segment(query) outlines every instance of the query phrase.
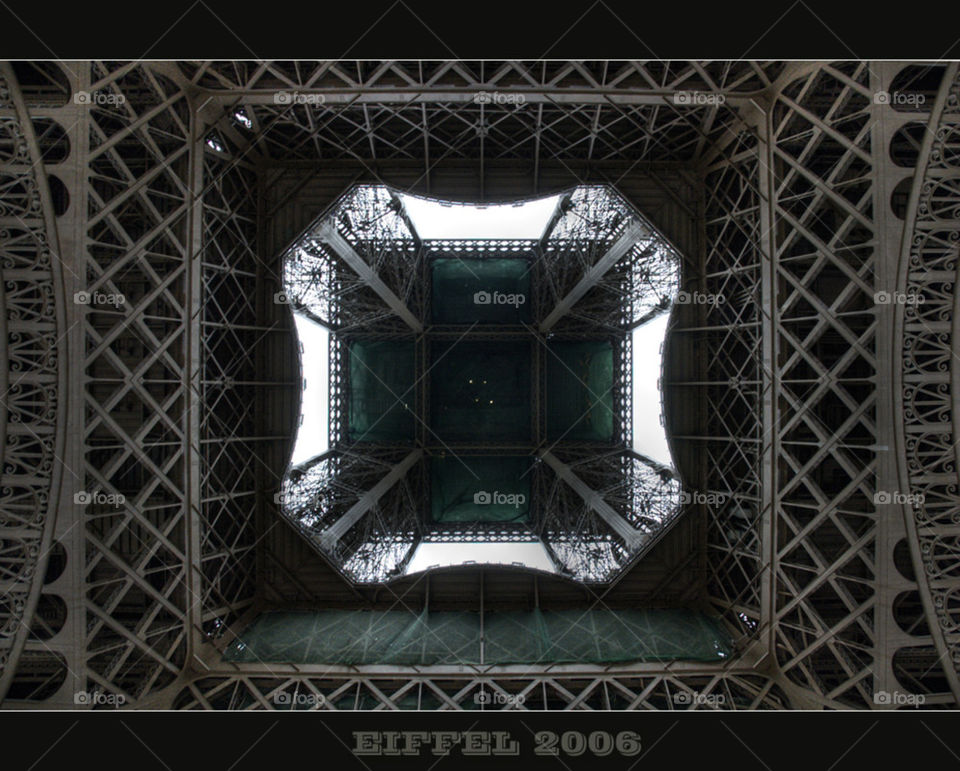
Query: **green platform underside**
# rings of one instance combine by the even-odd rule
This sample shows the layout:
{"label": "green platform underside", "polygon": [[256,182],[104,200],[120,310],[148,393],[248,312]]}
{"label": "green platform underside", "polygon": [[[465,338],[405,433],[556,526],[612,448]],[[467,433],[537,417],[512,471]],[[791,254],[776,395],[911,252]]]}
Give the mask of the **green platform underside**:
{"label": "green platform underside", "polygon": [[[241,663],[273,663],[362,665],[366,664],[429,665],[480,664],[481,615],[476,612],[448,611],[412,613],[404,610],[361,611],[272,612],[263,614],[224,653],[224,661]],[[484,664],[605,663],[640,661],[719,661],[731,655],[731,642],[717,621],[703,614],[683,609],[611,611],[611,609],[489,612],[483,615]]]}
{"label": "green platform underside", "polygon": [[[506,324],[517,325],[531,321],[530,284],[530,261],[515,258],[508,259],[437,258],[432,263],[431,319],[435,324]],[[489,303],[478,303],[475,296],[479,293],[487,293],[479,299],[490,299]]]}
{"label": "green platform underside", "polygon": [[499,441],[522,442],[531,439],[531,348],[528,342],[477,342],[466,340],[449,346],[436,345],[433,354],[434,365],[430,373],[431,408],[430,427],[443,442],[490,442]]}
{"label": "green platform underside", "polygon": [[522,522],[528,519],[530,496],[530,470],[533,459],[529,456],[448,456],[431,458],[431,515],[434,522]]}
{"label": "green platform underside", "polygon": [[349,368],[348,433],[351,441],[383,442],[409,442],[414,439],[415,422],[412,410],[415,397],[412,387],[415,381],[415,350],[412,342],[398,341],[355,342],[348,344]]}
{"label": "green platform underside", "polygon": [[557,342],[549,344],[547,355],[547,433],[550,441],[612,441],[614,429],[614,419],[612,387],[614,382],[613,346],[607,341]]}

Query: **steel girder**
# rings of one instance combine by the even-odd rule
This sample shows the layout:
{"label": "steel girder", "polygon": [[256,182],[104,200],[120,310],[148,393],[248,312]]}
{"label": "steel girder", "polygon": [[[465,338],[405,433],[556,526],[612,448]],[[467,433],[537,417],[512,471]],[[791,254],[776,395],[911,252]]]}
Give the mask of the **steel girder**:
{"label": "steel girder", "polygon": [[[60,263],[61,252],[52,197],[43,166],[43,150],[63,152],[63,136],[50,121],[32,120],[11,65],[0,64],[0,279],[0,338],[5,343],[0,373],[0,696],[1,700],[7,695],[19,662],[35,660],[50,671],[54,686],[66,676],[63,657],[43,642],[59,632],[60,613],[54,612],[46,625],[37,613],[37,607],[57,609],[61,601],[47,568],[61,495],[64,445],[67,364],[71,362],[64,345],[67,312]],[[37,688],[49,690],[51,682],[41,682]]]}
{"label": "steel girder", "polygon": [[[72,705],[71,692],[95,686],[148,703],[209,707],[253,703],[269,707],[271,692],[300,683],[326,695],[368,692],[386,708],[399,706],[412,687],[461,704],[460,693],[429,676],[398,685],[362,674],[339,683],[307,676],[202,675],[189,667],[188,650],[202,653],[241,617],[254,598],[255,522],[265,511],[257,451],[277,442],[258,433],[251,394],[261,336],[271,333],[256,299],[274,276],[257,258],[257,162],[419,159],[428,179],[437,157],[531,159],[535,175],[541,159],[649,159],[654,151],[698,169],[704,184],[702,251],[687,288],[723,293],[729,302],[698,310],[697,329],[705,335],[707,436],[703,444],[702,492],[718,494],[706,504],[708,593],[764,674],[707,676],[739,688],[750,682],[757,705],[777,686],[796,704],[872,707],[875,693],[894,684],[942,704],[956,703],[956,461],[952,438],[956,231],[956,82],[950,74],[933,109],[903,113],[872,98],[892,83],[894,66],[859,63],[777,65],[672,63],[424,64],[329,63],[81,64],[65,75],[71,90],[125,97],[98,105],[22,103],[15,116],[57,121],[71,144],[68,160],[31,159],[36,175],[58,172],[72,204],[56,221],[63,247],[64,299],[79,291],[129,295],[125,307],[104,309],[65,305],[56,330],[65,329],[70,391],[83,397],[57,418],[75,427],[60,457],[83,477],[66,476],[56,502],[55,537],[67,554],[69,568],[52,586],[67,602],[67,621],[43,643],[66,662],[51,669],[46,705]],[[638,674],[572,683],[534,672],[523,687],[554,689],[564,705],[590,706],[599,692],[627,688],[627,704],[662,706],[672,674]],[[915,169],[905,226],[890,215],[890,151],[908,122],[930,128],[907,168]],[[124,505],[80,517],[71,497],[84,488],[127,498]],[[689,107],[656,101],[680,88],[727,94],[727,106]],[[529,86],[529,102],[507,112],[468,93]],[[329,114],[274,101],[274,92],[299,90],[331,97]],[[914,308],[873,303],[875,291],[922,292],[928,303]],[[893,503],[894,518],[873,497],[887,488],[924,495],[924,507]],[[40,683],[49,669],[21,658],[14,682]],[[252,123],[249,136],[234,124],[237,108]],[[896,555],[901,539],[912,556],[907,569]],[[869,389],[890,373],[894,387]],[[744,106],[738,90],[763,107]]]}
{"label": "steel girder", "polygon": [[[895,342],[901,356],[892,358],[895,403],[902,420],[895,428],[899,479],[906,481],[910,494],[901,505],[913,569],[913,585],[893,602],[919,593],[921,607],[906,608],[893,619],[907,633],[898,650],[887,652],[897,681],[930,696],[942,695],[946,685],[956,701],[960,701],[960,619],[960,499],[957,494],[958,453],[956,436],[958,359],[957,354],[957,253],[960,243],[960,75],[956,62],[947,67],[916,159],[913,182],[906,210],[895,288],[909,297],[924,298],[924,303],[896,305]],[[915,628],[919,615],[926,616],[926,630]],[[922,662],[920,672],[915,668],[917,659]],[[942,668],[945,684],[937,676]]]}
{"label": "steel girder", "polygon": [[736,673],[661,671],[611,672],[598,670],[592,672],[536,674],[415,674],[408,672],[298,674],[279,671],[202,678],[192,682],[176,695],[173,705],[179,709],[205,709],[274,710],[297,709],[320,710],[368,709],[385,710],[435,710],[456,711],[480,709],[479,692],[496,693],[503,697],[495,709],[529,710],[534,709],[567,710],[685,710],[784,709],[788,703],[784,694],[770,678],[750,672]]}

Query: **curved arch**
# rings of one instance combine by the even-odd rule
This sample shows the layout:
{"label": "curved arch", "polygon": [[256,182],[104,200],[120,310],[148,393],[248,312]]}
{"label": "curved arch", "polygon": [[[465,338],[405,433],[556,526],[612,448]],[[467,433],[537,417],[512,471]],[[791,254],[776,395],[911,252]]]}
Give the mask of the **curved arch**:
{"label": "curved arch", "polygon": [[0,661],[0,702],[6,696],[29,633],[30,623],[39,600],[58,507],[63,466],[54,460],[63,454],[64,426],[61,417],[66,368],[59,359],[62,353],[64,291],[58,260],[59,246],[52,198],[43,171],[43,157],[11,64],[0,65],[0,112],[19,135],[19,150],[0,167],[10,177],[19,179],[30,193],[29,208],[20,213],[9,212],[24,225],[19,235],[8,229],[0,233],[4,297],[0,303],[6,340],[11,341],[4,370],[3,446],[0,453],[0,499],[11,514],[0,521],[0,530],[15,530],[24,548],[19,577],[23,585],[0,610],[3,615]]}
{"label": "curved arch", "polygon": [[[946,590],[931,586],[932,567],[926,558],[937,539],[937,522],[924,507],[928,502],[934,506],[956,498],[957,483],[930,481],[930,463],[910,464],[910,450],[921,455],[925,443],[936,446],[953,437],[958,407],[956,389],[960,379],[960,367],[949,359],[954,330],[932,329],[925,319],[930,317],[925,309],[922,317],[915,307],[900,303],[896,309],[894,338],[900,340],[899,365],[894,367],[894,390],[897,412],[904,417],[895,427],[900,477],[912,494],[902,508],[919,592],[934,644],[948,684],[955,698],[960,699],[960,678],[956,669],[960,661],[960,647],[947,641],[945,630],[951,625],[943,595]],[[918,255],[933,227],[940,228],[944,223],[935,224],[927,202],[938,166],[943,167],[942,152],[933,150],[948,132],[944,122],[948,114],[957,119],[958,66],[954,62],[948,68],[931,112],[930,125],[921,148],[907,210],[898,271],[898,284],[909,294],[926,297],[928,288],[922,275],[930,270]],[[907,432],[909,424],[918,427],[928,422],[929,406],[922,411],[915,402],[919,393],[928,401],[938,402],[939,430],[925,435]],[[957,469],[956,447],[954,443],[944,454],[943,467],[931,470],[947,472],[951,465],[954,477]],[[950,296],[932,297],[933,303],[946,304],[955,320],[960,293]],[[912,382],[907,375],[908,361],[916,373],[926,376],[923,382]],[[907,335],[908,321],[923,328]],[[929,380],[945,379],[948,384],[945,389]],[[958,230],[955,224],[946,230]],[[939,443],[934,433],[944,439]],[[913,501],[920,501],[915,510]]]}

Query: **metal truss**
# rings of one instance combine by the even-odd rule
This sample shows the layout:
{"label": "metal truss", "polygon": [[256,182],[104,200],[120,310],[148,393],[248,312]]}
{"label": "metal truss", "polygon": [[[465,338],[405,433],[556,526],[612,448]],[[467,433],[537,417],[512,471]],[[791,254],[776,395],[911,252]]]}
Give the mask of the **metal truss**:
{"label": "metal truss", "polygon": [[421,291],[417,281],[420,256],[420,240],[404,215],[399,199],[382,186],[363,185],[353,188],[335,206],[332,214],[324,217],[295,242],[285,256],[283,267],[283,293],[292,307],[319,321],[336,333],[358,332],[385,335],[422,331],[422,321],[411,308],[419,309]]}
{"label": "metal truss", "polygon": [[[329,460],[293,469],[285,482],[280,509],[311,542],[357,582],[380,582],[398,574],[420,542],[478,542],[542,539],[561,573],[586,581],[607,581],[654,541],[679,511],[679,482],[664,468],[651,474],[641,461],[627,458],[632,422],[630,329],[669,308],[679,285],[680,257],[618,193],[602,186],[581,186],[563,195],[539,240],[421,240],[395,191],[384,186],[362,185],[351,188],[286,251],[282,299],[295,310],[327,325],[336,341],[332,346],[333,448],[352,454],[377,446],[364,440],[346,447],[348,340],[356,335],[384,339],[412,331],[418,335],[421,386],[414,397],[421,449],[414,453],[387,445],[377,450],[403,452],[405,460],[392,459],[367,494],[358,493],[373,480],[355,464],[334,467]],[[600,487],[585,483],[567,462],[544,450],[533,476],[548,475],[549,481],[533,483],[542,492],[532,498],[534,527],[497,525],[437,526],[425,522],[425,496],[412,494],[407,477],[423,450],[466,452],[490,450],[473,442],[446,444],[431,431],[426,391],[433,335],[448,333],[460,341],[470,330],[434,326],[429,317],[427,297],[431,290],[431,259],[441,256],[468,259],[523,255],[529,259],[533,282],[547,287],[536,290],[534,327],[507,327],[503,333],[526,341],[535,336],[541,348],[557,328],[564,337],[611,340],[616,353],[613,401],[619,451],[611,453],[607,444],[577,446],[558,440],[560,454],[592,458],[584,467],[604,466]],[[544,424],[543,354],[537,351],[540,373],[532,406],[538,427]],[[342,549],[338,541],[357,527],[365,534],[350,547]],[[428,491],[425,464],[409,475],[421,477],[416,489]],[[515,448],[537,457],[528,440]],[[605,499],[619,494],[615,508]],[[470,339],[483,339],[487,332],[476,332]],[[346,500],[336,491],[352,490]],[[643,510],[643,523],[633,522]]]}
{"label": "metal truss", "polygon": [[394,449],[373,450],[365,448],[361,451],[343,452],[333,451],[296,467],[285,479],[278,503],[283,515],[292,520],[309,541],[322,549],[349,579],[359,583],[383,581],[402,572],[420,539],[423,527],[418,514],[423,497],[421,453]]}
{"label": "metal truss", "polygon": [[538,531],[559,572],[583,581],[601,583],[610,579],[649,550],[682,513],[681,485],[672,469],[662,468],[630,451],[585,451],[558,445],[552,451],[543,451],[535,480],[541,514]]}
{"label": "metal truss", "polygon": [[760,621],[763,570],[761,500],[763,482],[761,436],[770,416],[761,413],[763,340],[762,313],[762,206],[759,186],[763,175],[759,140],[749,125],[742,123],[719,153],[704,166],[703,247],[702,264],[684,278],[684,291],[701,291],[727,301],[692,306],[685,322],[674,325],[674,336],[703,336],[699,365],[705,373],[693,396],[703,405],[696,422],[702,427],[697,436],[681,435],[674,438],[677,445],[692,444],[696,449],[699,465],[692,470],[692,484],[703,496],[700,506],[706,518],[707,591],[711,604],[721,613],[740,641],[755,639]]}
{"label": "metal truss", "polygon": [[66,676],[62,658],[42,646],[57,630],[62,600],[44,590],[52,580],[47,570],[63,475],[65,383],[67,358],[62,341],[65,334],[65,301],[59,258],[60,251],[53,202],[42,164],[44,153],[63,152],[63,135],[55,132],[49,121],[32,120],[11,65],[0,65],[0,276],[4,284],[0,299],[0,337],[5,343],[0,371],[0,614],[0,701],[8,694],[19,662],[34,662],[50,675],[13,691],[21,696],[36,691],[47,692]]}
{"label": "metal truss", "polygon": [[819,68],[785,86],[768,117],[768,160],[773,169],[772,280],[778,299],[771,318],[776,331],[773,388],[775,419],[774,456],[778,478],[774,502],[774,590],[775,648],[781,670],[825,700],[862,706],[871,704],[876,590],[875,548],[877,519],[874,506],[878,437],[876,391],[867,386],[877,373],[877,317],[873,305],[878,258],[875,215],[880,206],[871,183],[873,103],[869,66],[863,62]]}
{"label": "metal truss", "polygon": [[543,274],[538,302],[546,311],[539,325],[541,333],[568,334],[575,331],[605,329],[615,333],[636,326],[671,306],[679,283],[680,257],[655,230],[615,191],[601,187],[580,187],[562,199],[556,221],[544,236]]}
{"label": "metal truss", "polygon": [[[908,86],[897,63],[453,62],[131,62],[5,65],[0,72],[0,244],[7,365],[0,368],[3,415],[0,580],[0,694],[6,706],[73,707],[76,692],[95,689],[125,695],[132,706],[277,709],[277,693],[311,692],[321,708],[473,708],[479,687],[525,696],[525,708],[672,708],[678,691],[701,694],[684,706],[728,708],[877,708],[883,691],[904,690],[946,707],[958,703],[957,464],[954,432],[958,168],[957,66],[941,67],[941,84],[925,106],[897,106],[874,96]],[[272,168],[323,170],[334,179],[398,182],[418,193],[492,202],[569,188],[571,174],[656,167],[688,173],[701,186],[680,275],[682,290],[724,296],[722,302],[673,309],[671,347],[683,361],[665,362],[664,383],[690,397],[672,440],[696,500],[684,512],[704,522],[704,597],[736,636],[736,655],[721,665],[481,673],[238,669],[218,657],[256,608],[260,542],[272,529],[290,439],[280,404],[296,386],[278,364],[291,328],[287,306],[272,301],[286,279],[264,235],[264,189]],[[414,315],[422,313],[420,245],[392,200],[368,191],[351,200],[336,231]],[[293,301],[336,330],[411,330],[329,243],[316,239],[296,253],[308,280]],[[401,571],[421,533],[407,515],[423,491],[419,461],[334,543],[344,579]],[[552,557],[572,574],[598,576],[636,557],[580,495],[541,463],[534,489],[567,520],[543,524]],[[637,531],[656,526],[633,518],[638,490],[650,490],[651,507],[677,484],[628,453],[557,447],[551,451]],[[553,331],[576,336],[578,324],[625,329],[659,309],[636,275],[637,249],[622,257],[560,317]],[[303,481],[330,496],[328,513],[302,526],[319,533],[361,500],[406,454],[371,446],[324,456],[303,472]],[[568,294],[606,251],[571,252],[569,274],[551,267],[538,321]],[[332,392],[331,447],[342,444],[342,385]],[[342,340],[331,335],[331,380],[342,381]],[[677,92],[724,96],[700,103],[673,98]],[[926,301],[878,303],[877,292]],[[470,179],[447,176],[456,163],[471,167]]]}
{"label": "metal truss", "polygon": [[[601,161],[609,159],[688,161],[702,153],[710,134],[721,134],[731,114],[713,101],[706,109],[674,98],[677,92],[717,95],[746,101],[750,95],[768,88],[783,69],[783,63],[601,62],[402,62],[201,62],[179,64],[189,80],[215,98],[220,93],[236,106],[238,95],[253,132],[260,134],[259,152],[272,161],[348,159],[366,164],[401,158],[421,164],[423,181],[429,192],[437,162],[461,158],[480,159],[481,190],[486,191],[484,164],[511,160],[531,163],[535,170],[552,159]],[[523,97],[522,107],[496,99],[502,92]]]}
{"label": "metal truss", "polygon": [[898,682],[912,691],[941,698],[947,691],[960,702],[960,499],[957,494],[956,386],[957,340],[954,326],[957,315],[956,275],[960,230],[960,77],[956,63],[946,68],[914,166],[914,180],[907,208],[896,287],[907,296],[924,302],[897,305],[896,329],[902,357],[894,379],[901,423],[897,428],[897,446],[905,451],[900,459],[900,478],[908,480],[910,495],[903,504],[906,540],[911,553],[915,586],[894,599],[895,622],[912,637],[893,653],[891,663]]}
{"label": "metal truss", "polygon": [[[523,672],[481,676],[450,673],[430,675],[383,671],[376,674],[302,674],[266,672],[198,679],[178,693],[173,704],[176,709],[231,710],[426,710],[455,711],[489,709],[534,710],[725,710],[783,709],[789,704],[782,690],[767,677],[748,673],[683,672],[679,671],[610,672],[609,669],[568,673],[561,669],[547,675],[531,675]],[[478,694],[496,694],[499,702],[491,708]]]}

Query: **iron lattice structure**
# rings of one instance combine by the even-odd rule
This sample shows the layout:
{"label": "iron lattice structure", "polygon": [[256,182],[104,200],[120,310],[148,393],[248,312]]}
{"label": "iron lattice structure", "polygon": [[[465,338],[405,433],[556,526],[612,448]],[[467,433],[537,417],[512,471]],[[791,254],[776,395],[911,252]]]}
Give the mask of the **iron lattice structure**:
{"label": "iron lattice structure", "polygon": [[[420,543],[541,541],[558,571],[584,581],[608,581],[642,550],[649,549],[680,511],[680,485],[675,473],[629,452],[633,419],[631,329],[670,308],[679,287],[680,257],[618,194],[603,186],[582,186],[561,195],[540,239],[420,239],[397,192],[383,186],[363,185],[350,190],[294,243],[284,256],[282,300],[298,312],[325,325],[331,331],[331,453],[290,470],[283,483],[281,511],[355,582],[381,582],[401,572]],[[431,425],[429,387],[433,361],[465,340],[503,342],[508,339],[531,343],[530,360],[535,363],[531,401],[533,436],[498,448],[491,442],[443,440]],[[429,456],[495,453],[506,449],[529,456],[533,511],[530,523],[433,523],[427,519]],[[546,342],[555,336],[567,340],[609,340],[616,360],[611,398],[614,427],[613,441],[590,443],[547,439],[544,433],[548,389],[545,366],[550,355]],[[410,393],[390,393],[397,404],[412,404],[416,423],[416,458],[403,442],[396,448],[363,435],[348,442],[350,340],[405,339],[405,332],[421,354]],[[469,271],[466,260],[524,259],[533,289],[531,322],[498,327],[433,323],[428,299],[433,293],[430,265],[437,258],[452,259]],[[584,492],[570,485],[575,477],[605,500],[605,515],[600,515]]]}
{"label": "iron lattice structure", "polygon": [[[470,708],[477,688],[529,695],[527,706],[554,708],[670,708],[677,688],[728,697],[689,706],[888,708],[879,695],[896,690],[925,696],[928,705],[956,706],[960,694],[954,336],[960,193],[957,65],[880,62],[97,62],[4,64],[0,76],[0,240],[5,336],[0,634],[0,695],[9,706],[71,707],[79,690],[123,694],[132,706],[275,709],[277,691],[322,693],[324,707]],[[736,655],[717,665],[420,670],[223,664],[219,652],[255,612],[275,521],[272,493],[282,476],[289,418],[280,407],[300,385],[276,360],[291,332],[271,301],[284,279],[274,259],[351,185],[375,182],[434,197],[494,201],[609,183],[670,239],[684,259],[683,290],[724,295],[725,303],[686,306],[678,312],[663,374],[675,454],[701,496],[684,515],[703,523],[704,547],[692,557],[702,577],[702,599],[721,614],[737,639]],[[372,253],[365,255],[394,294],[415,305],[415,286]],[[326,320],[337,323],[337,297],[373,298],[355,281],[327,298]],[[480,91],[524,94],[522,108],[475,99]],[[377,301],[363,322],[401,328]],[[616,508],[623,491],[604,486],[603,463],[591,479]],[[355,462],[370,472],[384,459],[368,452]],[[905,102],[875,97],[900,91],[925,97]],[[582,316],[603,320],[601,302]],[[716,98],[676,100],[678,91]],[[354,462],[332,455],[325,468]],[[546,495],[570,495],[548,482]]]}

